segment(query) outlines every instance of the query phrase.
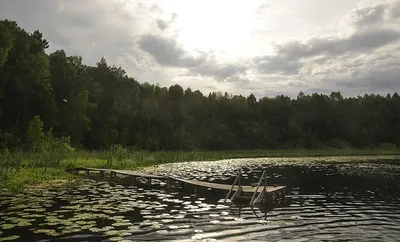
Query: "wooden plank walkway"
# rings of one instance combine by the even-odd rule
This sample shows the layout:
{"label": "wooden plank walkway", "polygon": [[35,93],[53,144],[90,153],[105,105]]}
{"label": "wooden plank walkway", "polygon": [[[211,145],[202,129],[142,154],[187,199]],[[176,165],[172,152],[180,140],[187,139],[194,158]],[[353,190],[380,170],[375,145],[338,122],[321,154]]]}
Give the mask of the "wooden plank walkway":
{"label": "wooden plank walkway", "polygon": [[160,176],[149,174],[142,173],[134,171],[128,170],[118,170],[110,169],[92,168],[76,168],[77,171],[83,170],[87,172],[92,171],[96,171],[102,173],[102,172],[113,173],[117,173],[119,174],[132,176],[136,177],[140,177],[148,179],[169,180],[169,177]]}
{"label": "wooden plank walkway", "polygon": [[[177,178],[173,178],[174,180],[182,182],[193,185],[198,186],[215,189],[220,190],[230,191],[232,186],[233,185],[214,183],[201,181]],[[266,191],[269,193],[279,191],[286,188],[285,186],[266,186]],[[242,192],[247,193],[253,193],[255,192],[257,187],[247,186],[242,186]],[[260,193],[264,188],[264,186],[260,186],[257,192],[258,193]],[[231,190],[236,191],[238,190],[238,186],[236,186]]]}
{"label": "wooden plank walkway", "polygon": [[[182,188],[186,184],[192,185],[197,192],[196,187],[201,187],[209,189],[228,191],[227,199],[232,191],[236,193],[229,199],[233,200],[240,197],[248,199],[251,198],[250,204],[253,204],[253,201],[259,202],[269,194],[272,195],[277,195],[284,198],[286,191],[286,186],[265,186],[261,185],[261,179],[258,185],[260,187],[246,186],[239,186],[238,184],[234,185],[215,183],[174,177],[166,176],[162,176],[147,174],[129,170],[102,169],[98,168],[76,168],[75,171],[77,174],[81,171],[85,171],[88,176],[90,171],[99,172],[103,177],[105,173],[109,173],[110,177],[114,177],[118,174],[129,176],[135,178],[144,178],[147,180],[147,184],[151,186],[151,180],[155,179],[167,182],[167,188],[171,187],[174,181],[182,184]],[[253,193],[253,198],[239,195],[242,193]],[[262,176],[263,178],[265,174],[265,170]]]}

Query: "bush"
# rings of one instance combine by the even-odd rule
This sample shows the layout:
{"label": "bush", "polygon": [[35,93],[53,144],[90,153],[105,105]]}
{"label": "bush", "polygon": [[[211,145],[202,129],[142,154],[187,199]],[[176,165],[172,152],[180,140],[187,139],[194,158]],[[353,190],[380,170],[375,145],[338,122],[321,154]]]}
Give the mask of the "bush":
{"label": "bush", "polygon": [[125,157],[126,158],[128,154],[127,149],[118,144],[111,146],[110,150],[114,158],[115,157],[118,161],[122,161]]}
{"label": "bush", "polygon": [[41,151],[43,148],[43,143],[45,136],[43,132],[43,123],[39,116],[35,116],[31,121],[29,124],[28,129],[26,135],[26,140],[28,147],[28,149],[32,151],[37,152]]}
{"label": "bush", "polygon": [[74,152],[74,148],[71,147],[69,138],[67,137],[57,138],[53,138],[51,131],[51,130],[46,134],[43,144],[43,148],[41,152],[43,153],[44,157],[44,165],[48,167],[48,166],[53,167],[60,167],[62,161]]}
{"label": "bush", "polygon": [[12,168],[19,169],[21,166],[22,162],[22,158],[20,154],[20,153],[15,152],[11,153],[6,147],[5,149],[1,150],[0,155],[0,169],[7,169]]}
{"label": "bush", "polygon": [[107,158],[107,167],[112,167],[113,165],[114,160],[116,160],[120,162],[124,159],[128,157],[128,153],[127,149],[122,146],[118,144],[117,144],[110,146],[109,154]]}

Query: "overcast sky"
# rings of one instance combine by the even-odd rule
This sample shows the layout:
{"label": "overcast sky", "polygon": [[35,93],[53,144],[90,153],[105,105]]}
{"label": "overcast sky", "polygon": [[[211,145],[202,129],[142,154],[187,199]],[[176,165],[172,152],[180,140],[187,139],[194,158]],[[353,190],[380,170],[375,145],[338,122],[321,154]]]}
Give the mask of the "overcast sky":
{"label": "overcast sky", "polygon": [[38,28],[50,42],[50,51],[65,49],[69,55],[81,55],[86,64],[94,65],[103,55],[109,63],[121,66],[132,76],[141,82],[159,83],[162,87],[175,84],[201,90],[206,94],[212,90],[246,95],[253,93],[258,97],[282,94],[294,97],[301,91],[307,94],[315,92],[328,94],[332,91],[341,91],[345,96],[369,93],[392,93],[400,90],[400,0],[246,0],[59,0],[0,0],[0,19],[11,19],[30,32]]}

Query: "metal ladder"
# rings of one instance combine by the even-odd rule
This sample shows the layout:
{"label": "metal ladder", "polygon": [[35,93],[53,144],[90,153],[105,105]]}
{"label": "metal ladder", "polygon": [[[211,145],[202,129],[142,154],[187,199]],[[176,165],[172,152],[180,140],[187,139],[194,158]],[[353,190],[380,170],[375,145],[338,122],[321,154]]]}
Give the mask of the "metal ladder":
{"label": "metal ladder", "polygon": [[[266,170],[264,170],[261,176],[256,189],[250,201],[249,205],[254,205],[260,203],[263,199],[267,197],[267,192],[266,188],[267,184],[266,179],[267,179],[266,174]],[[264,181],[264,184],[263,189],[259,194],[256,198],[256,196],[259,188],[263,181]]]}
{"label": "metal ladder", "polygon": [[[260,203],[263,199],[267,197],[267,193],[266,186],[267,185],[266,178],[266,171],[264,170],[257,185],[257,187],[250,201],[249,205],[254,205]],[[224,200],[224,204],[228,198],[231,202],[235,200],[235,198],[239,197],[242,192],[243,192],[243,188],[241,184],[241,178],[242,174],[240,169],[238,173],[238,174],[227,195]],[[264,181],[264,183],[263,190],[257,195],[259,188]],[[238,186],[238,188],[234,194],[229,198],[235,186]]]}
{"label": "metal ladder", "polygon": [[242,193],[243,189],[241,183],[241,170],[239,170],[239,172],[226,197],[225,198],[224,203],[225,203],[227,199],[228,199],[236,184],[238,183],[238,188],[234,194],[230,198],[230,200],[231,202]]}

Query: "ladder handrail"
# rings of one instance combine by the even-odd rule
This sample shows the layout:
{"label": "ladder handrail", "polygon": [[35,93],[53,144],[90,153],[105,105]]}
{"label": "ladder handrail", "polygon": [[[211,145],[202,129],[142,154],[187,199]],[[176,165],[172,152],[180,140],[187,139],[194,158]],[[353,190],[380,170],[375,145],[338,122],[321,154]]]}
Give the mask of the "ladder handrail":
{"label": "ladder handrail", "polygon": [[237,182],[239,181],[239,186],[241,186],[240,183],[241,172],[239,169],[239,173],[236,178],[229,191],[227,195],[224,200],[224,204],[225,203],[232,191]]}
{"label": "ladder handrail", "polygon": [[264,170],[261,176],[256,189],[254,193],[253,194],[252,198],[249,204],[249,205],[253,205],[252,204],[254,200],[258,190],[261,184],[264,177],[265,177],[265,173],[266,171]]}

